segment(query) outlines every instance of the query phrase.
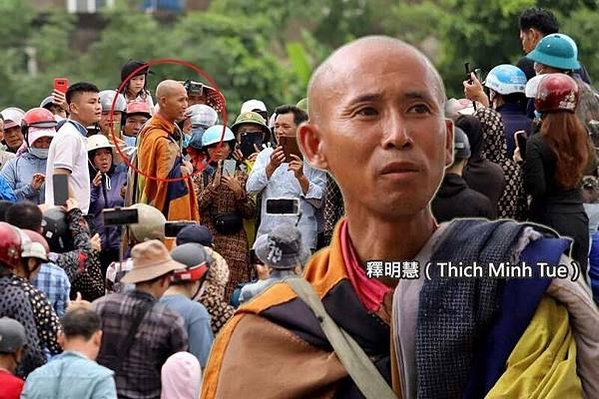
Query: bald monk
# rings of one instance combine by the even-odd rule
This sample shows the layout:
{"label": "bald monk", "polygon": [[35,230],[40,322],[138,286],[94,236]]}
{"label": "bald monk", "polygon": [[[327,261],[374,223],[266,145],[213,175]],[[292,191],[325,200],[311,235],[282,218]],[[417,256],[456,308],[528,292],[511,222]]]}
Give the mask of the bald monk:
{"label": "bald monk", "polygon": [[[178,142],[180,138],[176,127],[175,122],[182,119],[188,103],[186,90],[182,84],[172,80],[164,80],[157,86],[156,95],[160,109],[146,124],[139,134],[140,139],[137,154],[138,169],[146,175],[163,179],[179,178],[190,175],[193,171],[192,165],[183,159]],[[198,206],[190,178],[168,183],[137,174],[134,185],[136,189],[132,202],[146,203],[155,207],[163,212],[167,220],[190,220],[199,221]]]}
{"label": "bald monk", "polygon": [[[204,376],[201,398],[360,398],[371,389],[388,388],[370,398],[449,398],[598,397],[599,313],[583,280],[540,278],[537,262],[564,263],[569,274],[571,259],[563,254],[570,244],[540,226],[521,225],[510,221],[456,220],[437,226],[429,205],[442,179],[445,167],[452,163],[452,124],[443,114],[446,99],[442,80],[430,62],[416,49],[394,38],[366,37],[339,48],[314,72],[308,89],[309,121],[299,127],[298,137],[306,161],[334,176],[343,194],[347,214],[336,226],[331,245],[314,255],[305,267],[304,278],[311,284],[332,320],[349,334],[376,367],[365,384],[356,385],[358,372],[351,375],[342,363],[326,335],[321,320],[286,281],[274,285],[238,310],[216,339]],[[531,265],[531,279],[465,278],[475,260],[486,274],[490,263],[511,262],[519,266],[518,259]],[[442,261],[453,261],[455,278],[442,278]],[[427,278],[424,264],[433,262]],[[380,269],[368,261],[383,261]]]}

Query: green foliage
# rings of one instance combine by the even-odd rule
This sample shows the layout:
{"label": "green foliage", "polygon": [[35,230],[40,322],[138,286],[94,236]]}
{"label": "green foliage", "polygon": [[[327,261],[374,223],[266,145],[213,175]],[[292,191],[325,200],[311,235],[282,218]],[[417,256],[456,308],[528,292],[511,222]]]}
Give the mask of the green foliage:
{"label": "green foliage", "polygon": [[[559,17],[564,31],[577,41],[581,60],[595,79],[599,79],[599,29],[599,13],[588,11],[596,8],[597,0],[310,0],[301,2],[282,0],[262,0],[258,2],[243,0],[213,0],[207,11],[194,11],[177,17],[163,18],[139,11],[140,0],[116,0],[116,8],[102,12],[102,33],[82,52],[73,48],[73,37],[83,20],[64,11],[53,10],[37,17],[30,0],[1,0],[0,5],[0,43],[4,52],[0,62],[0,107],[17,106],[24,108],[35,106],[51,91],[53,77],[66,76],[72,82],[83,80],[94,82],[102,89],[119,87],[121,66],[128,60],[168,58],[183,59],[198,66],[213,78],[227,98],[229,121],[238,112],[241,102],[250,98],[261,98],[270,109],[284,103],[295,103],[304,96],[311,73],[335,48],[356,38],[367,35],[382,34],[400,38],[422,49],[438,67],[444,78],[450,95],[461,97],[464,61],[488,71],[496,64],[514,62],[522,55],[518,33],[518,16],[523,8],[534,6],[544,6],[563,13]],[[149,88],[154,89],[159,81],[166,78],[203,80],[182,66],[159,65],[149,79]],[[35,49],[39,73],[34,76],[28,74],[27,63],[31,47]]]}
{"label": "green foliage", "polygon": [[572,13],[568,19],[561,17],[562,25],[562,31],[572,37],[577,44],[579,52],[579,59],[584,65],[590,76],[594,78],[596,88],[597,86],[596,82],[599,80],[599,48],[597,44],[599,43],[599,29],[596,28],[599,26],[599,12],[590,12],[584,9],[580,9]]}

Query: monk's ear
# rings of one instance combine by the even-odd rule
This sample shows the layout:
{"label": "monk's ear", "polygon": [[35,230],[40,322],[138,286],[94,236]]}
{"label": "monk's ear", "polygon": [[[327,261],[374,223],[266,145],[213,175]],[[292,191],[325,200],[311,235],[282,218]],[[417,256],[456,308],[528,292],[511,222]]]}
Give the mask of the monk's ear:
{"label": "monk's ear", "polygon": [[445,145],[445,166],[450,166],[453,162],[453,149],[454,125],[452,119],[445,119],[446,138]]}
{"label": "monk's ear", "polygon": [[318,125],[308,122],[304,122],[298,127],[297,136],[298,142],[306,160],[315,168],[323,170],[328,170],[328,162],[325,154],[323,150],[322,132]]}

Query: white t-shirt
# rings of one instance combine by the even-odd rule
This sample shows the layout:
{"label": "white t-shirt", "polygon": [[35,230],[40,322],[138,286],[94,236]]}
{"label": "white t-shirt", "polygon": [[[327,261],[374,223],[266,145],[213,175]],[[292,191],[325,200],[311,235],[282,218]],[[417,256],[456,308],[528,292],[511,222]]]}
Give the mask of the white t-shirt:
{"label": "white t-shirt", "polygon": [[45,203],[48,205],[54,205],[53,177],[54,169],[60,168],[72,171],[69,180],[69,185],[83,213],[87,214],[89,209],[91,192],[89,171],[88,166],[88,155],[86,147],[87,139],[82,133],[87,131],[86,128],[77,122],[69,120],[58,131],[56,135],[53,139],[49,148],[46,170],[45,193]]}

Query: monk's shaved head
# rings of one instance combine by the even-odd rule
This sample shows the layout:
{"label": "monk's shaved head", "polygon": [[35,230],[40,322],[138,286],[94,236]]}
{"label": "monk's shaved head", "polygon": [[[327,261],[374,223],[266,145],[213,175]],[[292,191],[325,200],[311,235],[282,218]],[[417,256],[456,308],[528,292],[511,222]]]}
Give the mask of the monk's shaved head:
{"label": "monk's shaved head", "polygon": [[160,109],[159,112],[166,120],[173,121],[179,121],[183,120],[185,111],[188,105],[188,100],[187,93],[183,84],[173,80],[165,80],[160,82],[156,90],[156,95]]}
{"label": "monk's shaved head", "polygon": [[334,177],[343,194],[347,214],[363,221],[366,214],[382,221],[397,220],[427,213],[428,205],[443,177],[445,166],[452,162],[453,137],[452,123],[444,115],[445,94],[441,78],[429,60],[415,48],[399,40],[387,37],[374,36],[361,39],[344,46],[333,53],[313,74],[308,91],[309,123],[300,126],[298,136],[305,156],[313,166],[326,170]]}
{"label": "monk's shaved head", "polygon": [[368,74],[368,70],[361,67],[362,62],[371,62],[375,60],[384,63],[391,62],[392,57],[398,56],[397,60],[415,58],[425,65],[430,75],[431,84],[435,86],[438,100],[442,103],[446,100],[444,85],[440,75],[427,57],[414,47],[398,39],[384,36],[368,36],[350,43],[338,49],[333,53],[316,69],[311,78],[308,89],[309,118],[317,124],[322,114],[326,115],[326,104],[336,101],[344,90],[345,86],[353,81],[362,79],[363,74]]}
{"label": "monk's shaved head", "polygon": [[156,90],[156,95],[158,98],[165,97],[169,97],[180,93],[182,88],[184,91],[184,86],[180,83],[176,81],[172,80],[165,80],[160,82]]}

